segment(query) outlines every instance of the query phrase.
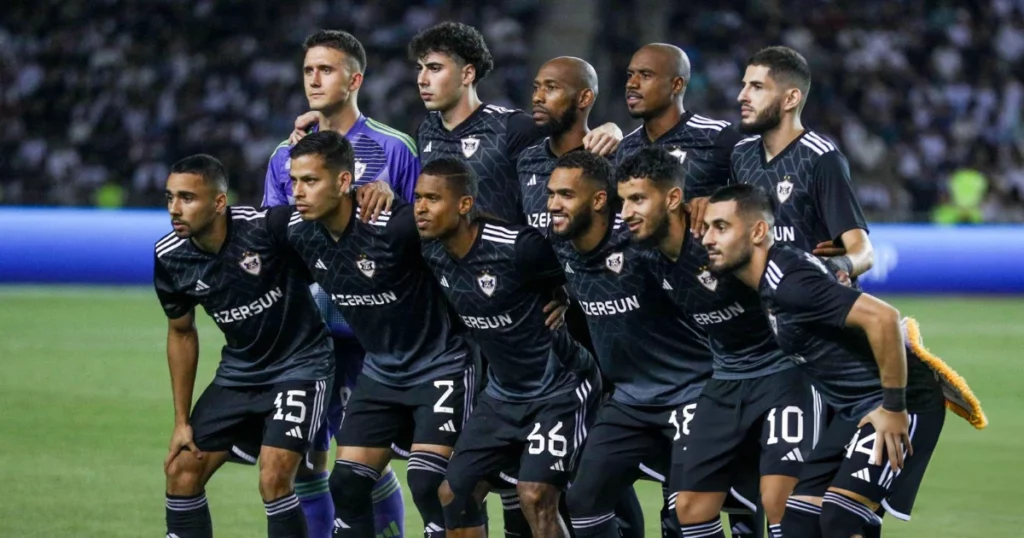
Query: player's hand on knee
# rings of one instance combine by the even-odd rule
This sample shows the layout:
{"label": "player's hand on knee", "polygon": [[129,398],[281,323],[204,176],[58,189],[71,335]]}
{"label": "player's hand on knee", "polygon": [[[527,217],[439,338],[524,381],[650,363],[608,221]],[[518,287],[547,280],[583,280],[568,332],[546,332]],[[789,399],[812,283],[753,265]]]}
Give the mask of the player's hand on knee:
{"label": "player's hand on knee", "polygon": [[168,453],[165,459],[164,464],[165,473],[169,468],[171,463],[182,450],[188,450],[192,452],[196,458],[201,460],[203,456],[202,452],[197,448],[193,440],[193,430],[189,424],[177,424],[173,430]]}
{"label": "player's hand on knee", "polygon": [[883,460],[883,455],[887,455],[889,463],[894,469],[903,470],[903,450],[905,449],[908,455],[912,455],[913,451],[910,440],[909,433],[910,418],[906,410],[897,412],[887,410],[880,406],[860,420],[859,428],[871,422],[876,431],[873,459],[872,463],[879,466]]}
{"label": "player's hand on knee", "polygon": [[617,125],[609,122],[591,131],[584,136],[583,141],[583,145],[585,150],[598,155],[606,157],[615,152],[623,138],[623,134]]}
{"label": "player's hand on knee", "polygon": [[289,137],[289,144],[293,145],[303,138],[313,126],[319,123],[321,117],[318,111],[309,111],[295,118],[293,131]]}
{"label": "player's hand on knee", "polygon": [[361,219],[364,223],[376,220],[383,211],[390,211],[393,202],[395,197],[395,193],[387,182],[379,180],[363,185],[356,189],[356,199],[361,211]]}

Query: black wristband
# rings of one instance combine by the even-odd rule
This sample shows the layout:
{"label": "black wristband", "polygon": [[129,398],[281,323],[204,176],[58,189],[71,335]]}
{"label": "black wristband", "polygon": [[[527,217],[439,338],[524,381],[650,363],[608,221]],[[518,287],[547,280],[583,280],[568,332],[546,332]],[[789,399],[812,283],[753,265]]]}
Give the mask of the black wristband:
{"label": "black wristband", "polygon": [[850,276],[852,277],[852,262],[849,257],[845,256],[839,256],[831,258],[830,257],[830,261],[839,269],[846,272]]}
{"label": "black wristband", "polygon": [[882,408],[891,412],[901,412],[906,411],[906,388],[882,388],[883,395]]}

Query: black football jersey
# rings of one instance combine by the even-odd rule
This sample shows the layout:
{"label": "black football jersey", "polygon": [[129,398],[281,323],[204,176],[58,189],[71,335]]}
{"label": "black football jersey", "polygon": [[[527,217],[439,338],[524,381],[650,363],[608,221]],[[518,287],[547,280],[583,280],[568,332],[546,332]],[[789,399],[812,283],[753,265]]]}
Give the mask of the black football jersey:
{"label": "black football jersey", "polygon": [[[766,270],[759,283],[759,292],[765,310],[780,347],[797,360],[827,401],[846,419],[857,420],[881,404],[882,393],[878,367],[866,335],[861,331],[846,327],[846,318],[862,292],[839,283],[818,258],[794,246],[779,243],[771,248]],[[916,357],[908,355],[907,405],[909,413],[943,409],[944,399],[934,373]]]}
{"label": "black football jersey", "polygon": [[569,336],[564,326],[554,331],[545,326],[547,315],[542,309],[551,299],[551,291],[564,283],[564,275],[549,241],[535,229],[524,225],[506,225],[479,218],[477,237],[469,252],[462,259],[455,259],[438,240],[423,241],[424,256],[454,308],[460,316],[488,361],[488,382],[485,390],[494,398],[515,402],[535,401],[570,391],[595,367],[591,355]]}
{"label": "black football jersey", "polygon": [[324,322],[309,291],[310,278],[298,261],[286,251],[279,249],[265,227],[266,212],[249,207],[228,207],[228,234],[219,252],[213,255],[200,249],[189,239],[181,239],[170,233],[155,244],[154,281],[156,292],[165,313],[169,319],[177,319],[189,313],[197,304],[202,306],[223,333],[226,341],[213,383],[228,386],[260,386],[295,380],[322,380],[332,375],[334,366],[333,347]]}
{"label": "black football jersey", "polygon": [[[522,202],[527,224],[536,228],[547,234],[550,226],[550,214],[547,209],[547,184],[551,174],[554,170],[559,157],[551,152],[548,137],[541,142],[524,150],[519,157],[517,167],[519,181],[522,191]],[[584,151],[582,146],[570,151]]]}
{"label": "black football jersey", "polygon": [[683,163],[686,173],[684,192],[685,199],[709,196],[717,189],[729,183],[730,156],[734,146],[743,137],[728,122],[710,119],[687,111],[680,118],[679,122],[670,130],[654,141],[650,141],[643,125],[625,136],[616,152],[614,162],[617,167],[628,157],[633,155],[645,147],[653,144],[663,147]]}
{"label": "black football jersey", "polygon": [[585,314],[599,364],[604,375],[615,387],[612,398],[627,405],[642,406],[675,406],[696,398],[711,375],[712,363],[706,349],[706,336],[686,321],[651,272],[642,252],[634,245],[628,228],[618,219],[614,219],[603,242],[589,253],[579,253],[569,240],[553,237],[556,252],[565,272],[569,294]]}
{"label": "black football jersey", "polygon": [[383,213],[372,223],[361,222],[359,208],[352,212],[351,221],[337,242],[321,223],[305,220],[291,207],[271,208],[268,220],[275,236],[295,250],[322,289],[330,296],[366,352],[363,371],[369,377],[382,384],[397,387],[407,387],[464,370],[470,361],[461,327],[450,312],[447,301],[421,256],[419,235],[415,225],[412,205],[396,201],[392,211]]}
{"label": "black football jersey", "polygon": [[540,132],[529,115],[520,110],[514,110],[484,103],[465,120],[450,131],[444,127],[440,112],[435,111],[428,114],[418,129],[417,139],[422,165],[441,157],[455,157],[468,163],[480,177],[479,195],[476,201],[477,208],[509,223],[524,223],[520,186],[516,170],[516,162],[521,152],[540,138]]}
{"label": "black football jersey", "polygon": [[745,138],[738,143],[732,154],[732,174],[735,181],[760,186],[770,195],[775,197],[776,209],[774,235],[776,241],[790,243],[807,252],[812,252],[818,243],[831,240],[838,240],[844,232],[854,229],[868,229],[864,215],[854,193],[847,160],[834,143],[825,136],[806,130],[768,163],[760,136]]}
{"label": "black football jersey", "polygon": [[687,233],[679,258],[674,262],[655,248],[646,252],[655,278],[684,313],[688,323],[706,333],[708,348],[714,363],[714,378],[730,380],[763,377],[795,366],[794,362],[780,349],[762,311],[758,293],[729,275],[714,275],[709,271],[707,252],[700,242]]}

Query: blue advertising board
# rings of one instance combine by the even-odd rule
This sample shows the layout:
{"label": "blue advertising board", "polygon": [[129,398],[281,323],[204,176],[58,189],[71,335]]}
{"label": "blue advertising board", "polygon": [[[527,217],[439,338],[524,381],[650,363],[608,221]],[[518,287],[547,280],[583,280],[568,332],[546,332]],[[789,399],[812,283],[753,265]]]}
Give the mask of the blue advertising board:
{"label": "blue advertising board", "polygon": [[[163,210],[118,210],[31,208],[0,208],[0,283],[69,284],[108,284],[127,285],[152,284],[153,243],[170,231],[169,218]],[[1001,294],[1024,294],[1024,226],[992,226],[940,227],[928,225],[890,225],[872,224],[871,238],[875,249],[874,268],[860,279],[865,290],[874,293]]]}

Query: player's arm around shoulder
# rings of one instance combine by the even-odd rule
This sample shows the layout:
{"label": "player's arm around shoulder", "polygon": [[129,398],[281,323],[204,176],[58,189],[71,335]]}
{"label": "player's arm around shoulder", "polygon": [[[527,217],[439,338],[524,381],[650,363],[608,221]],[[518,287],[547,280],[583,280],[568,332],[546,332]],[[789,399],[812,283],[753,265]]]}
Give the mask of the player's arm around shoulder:
{"label": "player's arm around shoulder", "polygon": [[549,238],[533,227],[526,227],[519,231],[515,244],[517,269],[523,276],[524,283],[542,293],[551,300],[542,309],[548,316],[545,323],[550,329],[558,329],[564,322],[564,315],[567,309],[569,299],[564,287],[566,279],[561,263]]}
{"label": "player's arm around shoulder", "polygon": [[829,258],[829,266],[837,275],[841,271],[854,278],[868,271],[873,266],[873,247],[868,235],[868,228],[865,217],[853,189],[848,161],[836,147],[830,145],[831,150],[820,155],[814,163],[813,174],[815,193],[819,211],[825,222],[832,240],[818,244],[813,252],[817,255]]}

